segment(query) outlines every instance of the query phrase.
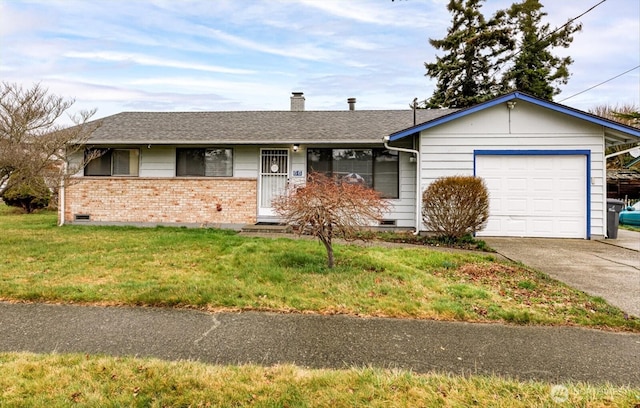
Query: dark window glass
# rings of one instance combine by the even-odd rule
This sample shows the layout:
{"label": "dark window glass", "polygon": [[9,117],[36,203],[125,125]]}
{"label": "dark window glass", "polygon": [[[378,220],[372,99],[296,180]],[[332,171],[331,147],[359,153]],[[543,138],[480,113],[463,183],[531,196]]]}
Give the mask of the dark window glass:
{"label": "dark window glass", "polygon": [[220,177],[231,177],[233,173],[233,158],[232,149],[207,149],[205,153],[205,176]]}
{"label": "dark window glass", "polygon": [[101,154],[99,157],[95,158],[88,163],[85,168],[84,172],[86,176],[111,176],[111,157],[112,153],[110,149],[88,149],[87,152],[87,156],[97,152],[97,154]]}
{"label": "dark window glass", "polygon": [[232,149],[221,149],[188,148],[184,149],[177,149],[176,162],[176,176],[196,176],[219,177],[231,177],[233,172],[233,153]]}
{"label": "dark window glass", "polygon": [[332,171],[331,169],[332,165],[332,149],[307,149],[307,161],[308,173],[314,173],[312,172],[322,173],[327,176],[332,177]]}
{"label": "dark window glass", "polygon": [[382,194],[383,197],[390,198],[399,198],[399,156],[397,151],[383,150],[375,150],[373,167],[374,171],[374,189]]}
{"label": "dark window glass", "polygon": [[313,148],[307,150],[307,173],[320,172],[328,176],[334,176],[351,182],[360,183],[373,188],[387,198],[399,198],[399,159],[398,152],[381,149],[331,149]]}
{"label": "dark window glass", "polygon": [[87,154],[97,151],[101,153],[100,156],[90,161],[85,168],[85,176],[138,176],[139,164],[139,149],[89,149]]}
{"label": "dark window glass", "polygon": [[112,156],[112,175],[131,176],[138,176],[139,156],[139,151],[136,149],[114,149]]}
{"label": "dark window glass", "polygon": [[333,149],[332,153],[333,169],[333,175],[342,180],[354,183],[362,184],[368,187],[373,187],[373,153],[372,149]]}

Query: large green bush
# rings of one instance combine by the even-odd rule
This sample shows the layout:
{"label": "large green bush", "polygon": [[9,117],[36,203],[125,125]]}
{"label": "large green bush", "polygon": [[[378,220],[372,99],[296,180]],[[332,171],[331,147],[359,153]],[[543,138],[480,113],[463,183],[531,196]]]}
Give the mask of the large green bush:
{"label": "large green bush", "polygon": [[19,182],[5,190],[1,198],[7,205],[21,208],[28,213],[30,213],[37,209],[46,208],[49,204],[51,197],[51,191],[45,182],[44,178],[39,177],[32,179]]}
{"label": "large green bush", "polygon": [[440,237],[457,240],[464,236],[481,230],[485,227],[489,217],[489,194],[485,184],[481,178],[470,176],[453,176],[436,179],[424,192],[422,198],[423,203],[422,212],[422,218],[427,230],[434,233]]}

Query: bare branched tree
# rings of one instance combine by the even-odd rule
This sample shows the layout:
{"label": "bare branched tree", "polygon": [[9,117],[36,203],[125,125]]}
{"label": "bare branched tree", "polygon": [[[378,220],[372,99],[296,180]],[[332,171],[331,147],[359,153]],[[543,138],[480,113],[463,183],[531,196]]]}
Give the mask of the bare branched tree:
{"label": "bare branched tree", "polygon": [[387,202],[381,198],[379,193],[359,183],[354,183],[330,178],[319,173],[312,173],[308,178],[306,185],[292,187],[288,193],[276,199],[273,203],[274,209],[282,218],[286,224],[290,225],[300,234],[308,234],[316,237],[324,244],[327,254],[329,268],[334,267],[333,237],[337,237],[349,240],[354,240],[358,238],[358,234],[363,228],[380,219],[388,208]]}
{"label": "bare branched tree", "polygon": [[73,165],[69,165],[67,158],[81,149],[89,136],[99,125],[99,121],[89,122],[96,110],[82,111],[74,115],[68,114],[74,126],[65,126],[59,123],[63,115],[71,108],[75,101],[51,94],[38,83],[28,89],[14,83],[1,82],[0,87],[0,195],[13,186],[43,177],[55,194],[62,184],[69,180],[70,176],[82,169],[93,157],[86,157]]}
{"label": "bare branched tree", "polygon": [[[596,106],[595,108],[589,109],[589,113],[594,114],[613,121],[616,121],[629,126],[640,128],[640,114],[638,113],[640,110],[637,106],[630,104],[625,104],[616,106],[602,105]],[[620,155],[612,158],[607,161],[607,168],[612,169],[620,169],[624,167],[626,163],[632,159],[629,155]],[[614,153],[634,147],[637,143],[625,144],[607,148],[606,154]]]}

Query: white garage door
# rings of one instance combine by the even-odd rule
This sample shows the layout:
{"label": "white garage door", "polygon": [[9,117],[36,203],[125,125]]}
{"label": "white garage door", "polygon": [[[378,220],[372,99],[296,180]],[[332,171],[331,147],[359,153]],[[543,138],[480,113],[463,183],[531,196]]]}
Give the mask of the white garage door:
{"label": "white garage door", "polygon": [[476,159],[476,175],[484,179],[490,194],[490,217],[487,227],[477,235],[484,236],[556,237],[561,238],[586,238],[586,211],[587,206],[586,177],[586,155],[478,155]]}

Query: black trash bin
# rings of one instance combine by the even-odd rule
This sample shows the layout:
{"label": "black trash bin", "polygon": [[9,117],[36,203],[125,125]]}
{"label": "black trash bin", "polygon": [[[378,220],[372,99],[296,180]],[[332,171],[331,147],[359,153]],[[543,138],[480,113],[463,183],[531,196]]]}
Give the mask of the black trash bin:
{"label": "black trash bin", "polygon": [[614,199],[607,199],[607,237],[610,239],[617,239],[619,222],[619,214],[624,207],[624,202],[620,200]]}

